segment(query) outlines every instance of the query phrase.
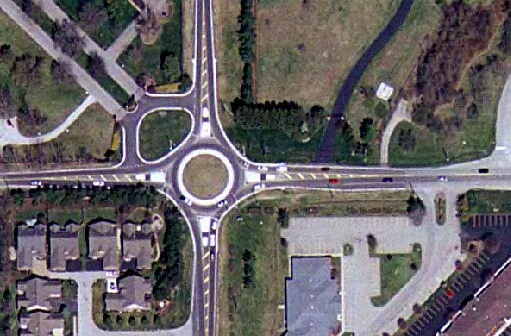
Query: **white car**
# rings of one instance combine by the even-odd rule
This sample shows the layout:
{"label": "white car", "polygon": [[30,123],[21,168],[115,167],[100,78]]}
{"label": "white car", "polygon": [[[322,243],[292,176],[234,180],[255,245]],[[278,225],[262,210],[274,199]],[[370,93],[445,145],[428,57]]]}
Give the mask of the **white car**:
{"label": "white car", "polygon": [[212,248],[213,247],[216,245],[216,236],[215,234],[211,234],[209,238],[209,244]]}
{"label": "white car", "polygon": [[42,184],[42,182],[40,181],[31,181],[31,185],[34,186],[41,186]]}
{"label": "white car", "polygon": [[210,259],[213,263],[215,260],[215,253],[211,252],[210,255]]}
{"label": "white car", "polygon": [[217,228],[217,221],[216,219],[212,219],[211,224],[211,230],[215,230],[216,232]]}
{"label": "white car", "polygon": [[268,167],[266,166],[258,166],[258,170],[262,172],[264,172],[268,171]]}
{"label": "white car", "polygon": [[99,180],[101,181],[93,181],[93,186],[100,187],[104,186],[105,182],[104,184],[104,181]]}
{"label": "white car", "polygon": [[448,181],[447,177],[445,176],[439,176],[438,180],[444,182]]}
{"label": "white car", "polygon": [[209,245],[209,241],[207,236],[202,236],[202,243],[203,247],[207,247]]}
{"label": "white car", "polygon": [[189,206],[192,206],[193,204],[193,203],[190,199],[186,198],[185,197],[184,203]]}
{"label": "white car", "polygon": [[288,170],[288,168],[286,164],[280,164],[277,168],[276,170],[279,172],[287,172]]}
{"label": "white car", "polygon": [[228,203],[229,202],[225,199],[217,203],[217,207],[220,208],[227,205]]}
{"label": "white car", "polygon": [[255,192],[261,190],[266,188],[264,187],[266,187],[264,183],[262,183],[254,185],[253,190]]}

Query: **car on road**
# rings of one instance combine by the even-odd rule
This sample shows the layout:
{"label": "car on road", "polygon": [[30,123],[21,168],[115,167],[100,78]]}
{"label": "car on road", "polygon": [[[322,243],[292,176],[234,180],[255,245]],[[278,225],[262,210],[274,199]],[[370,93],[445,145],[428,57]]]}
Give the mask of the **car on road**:
{"label": "car on road", "polygon": [[104,181],[93,181],[93,186],[100,187],[104,186],[105,182],[104,184]]}
{"label": "car on road", "polygon": [[243,161],[240,161],[243,167],[248,168],[249,168],[249,163],[247,161],[241,160]]}
{"label": "car on road", "polygon": [[216,236],[215,234],[211,234],[209,238],[209,244],[212,248],[213,247],[216,245]]}
{"label": "car on road", "polygon": [[276,170],[279,172],[287,172],[288,170],[288,168],[286,164],[280,164],[277,168]]}
{"label": "car on road", "polygon": [[438,180],[442,182],[448,181],[447,177],[445,176],[440,176],[439,175]]}
{"label": "car on road", "polygon": [[40,181],[33,180],[35,181],[31,181],[31,185],[34,186],[41,186],[42,184],[42,182]]}
{"label": "car on road", "polygon": [[338,178],[331,178],[327,181],[331,184],[338,184],[340,183],[340,179]]}
{"label": "car on road", "polygon": [[229,202],[225,199],[223,200],[222,200],[217,203],[217,207],[220,208],[227,205],[228,203]]}
{"label": "car on road", "polygon": [[212,219],[211,222],[211,230],[215,230],[216,232],[217,228],[217,221],[216,219]]}
{"label": "car on road", "polygon": [[489,173],[489,169],[487,168],[481,168],[477,171],[481,174],[487,174]]}
{"label": "car on road", "polygon": [[322,172],[326,172],[330,171],[330,168],[328,167],[322,167],[321,170]]}
{"label": "car on road", "polygon": [[254,185],[253,190],[255,192],[261,190],[266,188],[264,187],[266,187],[264,183],[262,183]]}
{"label": "car on road", "polygon": [[264,172],[268,171],[268,167],[266,166],[258,166],[258,170],[262,172]]}
{"label": "car on road", "polygon": [[209,243],[209,241],[208,236],[203,235],[202,238],[202,243],[203,247],[208,247]]}
{"label": "car on road", "polygon": [[193,204],[193,203],[190,199],[186,198],[185,197],[184,203],[189,206],[192,206]]}
{"label": "car on road", "polygon": [[210,259],[213,263],[215,260],[215,253],[212,251],[210,254]]}
{"label": "car on road", "polygon": [[382,180],[382,182],[393,182],[393,179],[389,177],[384,177]]}

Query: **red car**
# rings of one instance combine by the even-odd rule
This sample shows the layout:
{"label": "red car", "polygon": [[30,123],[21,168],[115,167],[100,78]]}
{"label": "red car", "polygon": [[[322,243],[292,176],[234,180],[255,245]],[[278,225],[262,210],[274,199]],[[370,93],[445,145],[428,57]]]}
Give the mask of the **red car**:
{"label": "red car", "polygon": [[338,184],[340,183],[340,179],[336,178],[331,178],[327,181],[331,184]]}
{"label": "red car", "polygon": [[452,289],[448,288],[446,288],[445,292],[450,300],[451,299],[455,296],[455,294]]}

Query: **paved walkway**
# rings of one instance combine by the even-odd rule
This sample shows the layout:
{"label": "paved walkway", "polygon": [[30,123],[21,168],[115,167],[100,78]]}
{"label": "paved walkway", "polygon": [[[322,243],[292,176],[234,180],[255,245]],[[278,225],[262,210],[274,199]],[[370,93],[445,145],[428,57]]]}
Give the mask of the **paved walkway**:
{"label": "paved walkway", "polygon": [[136,20],[133,20],[129,26],[125,28],[123,32],[119,35],[112,45],[105,51],[111,59],[116,60],[133,41],[138,35],[136,28]]}
{"label": "paved walkway", "polygon": [[86,110],[90,106],[96,102],[95,98],[90,95],[60,124],[60,125],[49,133],[34,137],[26,137],[19,132],[17,124],[17,117],[10,119],[12,126],[9,126],[7,120],[3,119],[0,119],[0,148],[6,145],[12,144],[21,145],[31,145],[43,143],[54,139],[68,129]]}
{"label": "paved walkway", "polygon": [[[90,55],[95,53],[103,59],[106,71],[111,78],[115,81],[130,95],[134,94],[138,100],[144,93],[144,90],[137,85],[133,78],[124,71],[116,62],[116,57],[112,57],[112,55],[103,49],[84,32],[81,28],[77,26],[77,31],[83,38],[85,44],[84,51]],[[60,7],[55,4],[53,0],[34,0],[35,3],[40,5],[41,9],[46,12],[50,19],[54,21],[60,21],[65,20],[72,21]]]}
{"label": "paved walkway", "polygon": [[68,63],[75,79],[80,86],[93,95],[102,106],[110,113],[117,116],[118,121],[123,118],[126,113],[125,109],[120,106],[115,99],[110,96],[86,71],[71,58],[60,51],[59,49],[55,48],[52,39],[31,19],[27,15],[21,11],[20,7],[12,0],[0,0],[0,9],[3,11],[14,21],[36,42],[54,59],[59,61]]}
{"label": "paved walkway", "polygon": [[388,163],[388,159],[390,142],[393,132],[395,128],[400,122],[405,121],[411,121],[411,117],[409,105],[408,101],[401,99],[398,104],[397,108],[392,114],[390,122],[387,124],[383,134],[380,146],[380,164],[386,166]]}

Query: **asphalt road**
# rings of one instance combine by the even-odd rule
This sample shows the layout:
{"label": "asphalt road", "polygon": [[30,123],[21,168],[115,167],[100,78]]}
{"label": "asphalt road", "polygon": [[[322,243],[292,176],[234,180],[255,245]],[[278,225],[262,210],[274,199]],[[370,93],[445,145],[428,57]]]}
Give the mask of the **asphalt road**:
{"label": "asphalt road", "polygon": [[[139,99],[137,109],[130,114],[123,110],[121,124],[124,130],[124,157],[120,164],[110,168],[67,169],[46,171],[0,172],[0,187],[30,186],[32,179],[54,184],[75,185],[80,181],[88,183],[97,177],[114,176],[108,183],[116,184],[137,183],[131,176],[152,171],[166,171],[168,182],[159,184],[177,204],[191,228],[195,249],[192,323],[194,335],[214,335],[216,330],[215,319],[218,266],[216,257],[218,246],[203,248],[201,241],[202,234],[197,221],[197,215],[208,215],[221,219],[236,203],[254,194],[253,183],[246,183],[245,172],[249,170],[256,172],[259,165],[268,166],[268,174],[275,174],[276,180],[265,182],[267,188],[341,189],[348,190],[400,189],[420,186],[448,188],[452,186],[476,187],[497,186],[504,181],[511,181],[511,165],[495,167],[493,160],[438,168],[401,169],[381,167],[353,167],[315,164],[309,165],[289,165],[287,172],[277,172],[277,164],[259,164],[250,161],[240,155],[226,137],[218,118],[216,79],[216,62],[213,23],[213,4],[211,0],[195,0],[194,51],[193,58],[194,68],[192,88],[184,94],[166,95],[145,94]],[[234,186],[226,207],[201,207],[197,205],[188,206],[178,201],[180,194],[177,184],[176,169],[183,157],[197,148],[211,148],[222,152],[229,160],[235,169]],[[185,109],[191,113],[194,123],[190,137],[169,155],[158,162],[146,163],[141,159],[137,149],[138,145],[137,129],[144,116],[158,109]],[[33,31],[30,35],[55,58],[66,57],[50,46],[50,38],[23,15],[11,0],[1,0],[0,7],[26,30]],[[102,90],[79,65],[70,60],[74,73],[83,79],[82,87],[91,88],[90,92],[101,103],[108,106],[111,97]],[[205,106],[210,110],[211,137],[201,135],[201,125],[205,120],[200,113]],[[511,101],[511,84],[507,83],[502,101]],[[508,136],[497,135],[499,146],[506,146]],[[499,122],[510,118],[500,116],[510,109],[499,108]],[[478,168],[489,168],[488,174],[480,174]],[[496,132],[508,132],[505,128],[498,126]]]}

